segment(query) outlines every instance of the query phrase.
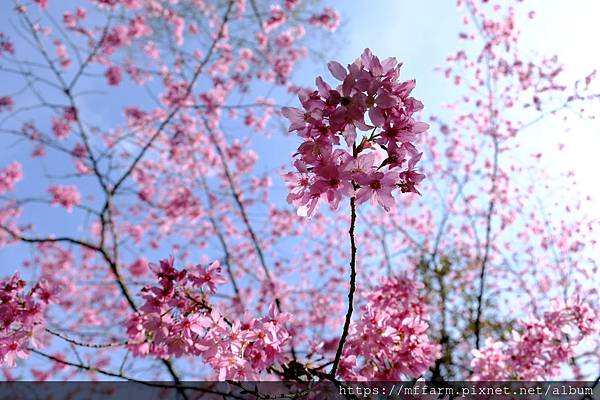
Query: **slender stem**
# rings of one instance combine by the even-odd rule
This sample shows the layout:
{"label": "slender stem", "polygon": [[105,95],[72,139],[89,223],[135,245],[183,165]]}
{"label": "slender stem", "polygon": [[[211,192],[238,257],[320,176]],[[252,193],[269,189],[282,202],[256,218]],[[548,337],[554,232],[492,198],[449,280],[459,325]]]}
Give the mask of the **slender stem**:
{"label": "slender stem", "polygon": [[486,219],[486,238],[484,254],[481,264],[479,280],[479,287],[477,299],[477,305],[474,330],[475,334],[475,341],[476,349],[480,349],[481,335],[481,322],[483,310],[483,301],[485,286],[486,269],[489,259],[491,247],[491,239],[492,217],[494,212],[495,204],[494,196],[495,194],[495,184],[498,168],[498,164],[497,160],[498,156],[498,149],[497,140],[494,140],[494,145],[495,149],[492,182],[493,186]]}
{"label": "slender stem", "polygon": [[[499,168],[499,141],[496,132],[497,127],[495,121],[494,105],[490,102],[490,120],[492,125],[490,131],[490,135],[492,139],[493,147],[493,169],[491,177],[491,181],[492,187],[490,191],[490,199],[486,219],[485,248],[480,270],[479,285],[474,331],[475,335],[475,343],[476,349],[480,349],[481,335],[481,322],[483,310],[483,300],[485,288],[485,284],[486,270],[491,250],[492,219],[495,207],[495,197],[497,189],[497,180]],[[489,64],[488,67],[488,88],[490,99],[493,99],[492,95],[494,91],[491,86],[489,75]]]}
{"label": "slender stem", "polygon": [[67,342],[77,346],[90,348],[94,348],[98,349],[103,348],[119,347],[134,344],[140,344],[144,342],[132,342],[128,341],[108,343],[88,343],[80,341],[70,338],[63,334],[59,332],[54,331],[48,328],[45,328],[45,331],[49,333],[66,341]]}
{"label": "slender stem", "polygon": [[[492,219],[495,208],[495,197],[497,190],[497,181],[499,169],[499,139],[497,135],[498,125],[496,119],[498,110],[495,104],[495,97],[494,95],[497,91],[496,82],[491,74],[492,68],[490,64],[490,56],[489,52],[485,54],[486,80],[486,85],[489,102],[488,104],[490,129],[488,133],[492,140],[493,148],[493,169],[491,177],[491,182],[490,199],[486,217],[485,247],[480,269],[476,314],[474,324],[475,345],[476,349],[480,348],[482,329],[481,330],[485,285],[486,271],[491,251],[492,227]],[[467,8],[476,27],[477,27],[482,38],[486,43],[493,39],[484,31],[477,17],[475,10],[471,4],[467,4]]]}
{"label": "slender stem", "polygon": [[344,345],[347,338],[350,324],[352,318],[354,295],[356,288],[356,255],[357,251],[354,230],[355,232],[356,212],[355,197],[351,197],[350,201],[351,213],[351,219],[349,233],[351,248],[351,255],[350,268],[351,272],[350,279],[350,288],[348,294],[348,307],[342,334],[338,346],[330,375],[334,378],[338,368],[342,354]]}

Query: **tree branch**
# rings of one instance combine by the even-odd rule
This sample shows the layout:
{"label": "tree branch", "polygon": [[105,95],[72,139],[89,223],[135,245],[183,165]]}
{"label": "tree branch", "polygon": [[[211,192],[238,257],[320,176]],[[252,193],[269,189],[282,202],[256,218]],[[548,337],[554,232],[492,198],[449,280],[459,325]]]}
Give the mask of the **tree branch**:
{"label": "tree branch", "polygon": [[348,334],[353,312],[353,307],[354,295],[356,288],[356,256],[357,250],[355,240],[355,233],[356,211],[355,198],[354,196],[350,198],[351,218],[349,233],[351,248],[351,255],[350,268],[351,272],[350,279],[350,287],[348,295],[348,307],[346,315],[342,334],[339,342],[334,361],[330,374],[334,379],[339,365],[343,350],[344,345]]}

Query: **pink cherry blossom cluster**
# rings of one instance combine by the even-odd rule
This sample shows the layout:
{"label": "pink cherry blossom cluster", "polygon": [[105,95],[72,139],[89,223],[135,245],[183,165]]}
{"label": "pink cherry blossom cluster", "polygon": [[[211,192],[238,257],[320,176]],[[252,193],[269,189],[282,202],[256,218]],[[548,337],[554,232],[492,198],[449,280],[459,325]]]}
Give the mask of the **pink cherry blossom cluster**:
{"label": "pink cherry blossom cluster", "polygon": [[560,371],[560,365],[572,358],[574,347],[585,338],[598,332],[597,320],[598,315],[588,304],[579,299],[570,299],[563,304],[559,304],[555,310],[544,313],[543,318],[520,322],[518,328],[512,332],[512,338],[504,342],[488,339],[484,348],[473,351],[474,357],[471,365],[474,371],[473,380],[543,380],[556,376]]}
{"label": "pink cherry blossom cluster", "polygon": [[0,195],[8,192],[14,190],[16,183],[22,179],[22,168],[20,163],[16,161],[13,161],[0,171]]}
{"label": "pink cherry blossom cluster", "polygon": [[151,355],[162,358],[187,355],[201,356],[217,372],[219,379],[258,379],[261,372],[274,364],[284,360],[283,355],[285,347],[289,340],[289,335],[283,324],[291,318],[286,314],[279,314],[272,305],[268,316],[252,319],[247,322],[231,321],[208,302],[209,295],[215,293],[217,286],[227,281],[220,275],[221,269],[219,262],[215,262],[206,267],[199,265],[180,270],[174,267],[173,258],[161,261],[159,266],[151,265],[160,286],[147,286],[142,289],[141,296],[145,301],[137,313],[127,321],[127,330],[132,352],[139,356]]}
{"label": "pink cherry blossom cluster", "polygon": [[19,274],[15,273],[12,277],[0,282],[0,367],[15,367],[17,359],[23,359],[28,357],[29,353],[28,349],[30,346],[39,347],[40,343],[40,338],[44,331],[45,320],[44,313],[47,305],[54,300],[58,292],[58,287],[53,286],[44,281],[37,284],[29,291],[25,290],[26,282],[20,278]]}
{"label": "pink cherry blossom cluster", "polygon": [[114,65],[113,65],[109,67],[108,67],[105,72],[105,76],[107,80],[108,85],[113,86],[118,86],[122,79],[122,75],[121,70],[118,66]]}
{"label": "pink cherry blossom cluster", "polygon": [[79,205],[81,201],[79,192],[76,186],[70,185],[53,185],[48,188],[48,192],[52,195],[51,205],[59,205],[65,208],[67,212],[71,212],[75,206]]}
{"label": "pink cherry blossom cluster", "polygon": [[48,2],[48,0],[34,0],[34,1],[39,7],[44,9],[47,8]]}
{"label": "pink cherry blossom cluster", "polygon": [[312,15],[309,19],[308,23],[314,26],[319,26],[331,31],[335,31],[339,25],[340,21],[340,15],[336,10],[329,7],[325,7],[321,13]]}
{"label": "pink cherry blossom cluster", "polygon": [[11,111],[14,107],[14,100],[9,96],[4,96],[0,97],[0,112],[9,111]]}
{"label": "pink cherry blossom cluster", "polygon": [[284,324],[292,319],[288,313],[279,313],[273,303],[269,308],[269,315],[258,318],[253,318],[247,322],[236,321],[230,326],[226,325],[210,333],[209,337],[212,339],[212,345],[204,355],[204,359],[217,371],[219,380],[229,379],[244,380],[259,380],[261,372],[276,364],[282,364],[288,360],[284,353],[290,340],[290,336]]}
{"label": "pink cherry blossom cluster", "polygon": [[77,120],[77,110],[71,107],[68,107],[64,109],[62,116],[54,116],[52,119],[52,130],[55,135],[58,139],[66,139],[71,133],[72,129],[71,124]]}
{"label": "pink cherry blossom cluster", "polygon": [[2,56],[4,52],[5,53],[14,54],[15,50],[15,49],[14,45],[4,33],[0,32],[0,56]]}
{"label": "pink cherry blossom cluster", "polygon": [[55,47],[56,55],[61,66],[65,69],[69,69],[72,63],[72,62],[70,57],[66,46],[61,40],[55,38],[54,43]]}
{"label": "pink cherry blossom cluster", "polygon": [[[299,97],[303,109],[284,107],[281,112],[291,123],[288,131],[297,131],[303,142],[298,149],[294,163],[297,172],[285,176],[290,191],[287,201],[306,210],[309,216],[313,213],[320,200],[327,201],[332,209],[336,209],[343,197],[355,197],[358,204],[371,200],[388,210],[394,205],[393,191],[399,189],[403,192],[419,193],[415,187],[425,176],[415,171],[415,167],[421,156],[413,143],[417,140],[417,135],[427,130],[428,124],[413,119],[413,114],[423,108],[422,103],[409,95],[415,86],[415,80],[399,82],[400,65],[393,57],[381,61],[367,48],[360,57],[346,68],[333,60],[328,67],[333,76],[342,83],[333,89],[320,76],[316,80],[317,90],[310,93],[300,92]],[[357,131],[372,131],[357,141]],[[371,123],[364,121],[367,114]]]}
{"label": "pink cherry blossom cluster", "polygon": [[414,378],[423,374],[440,355],[440,345],[431,341],[427,334],[429,315],[424,297],[420,293],[423,287],[420,282],[404,275],[387,279],[378,286],[373,288],[366,294],[367,304],[363,306],[360,320],[353,324],[345,348],[345,357],[341,366],[340,374],[347,379],[356,380],[400,380],[407,377]]}

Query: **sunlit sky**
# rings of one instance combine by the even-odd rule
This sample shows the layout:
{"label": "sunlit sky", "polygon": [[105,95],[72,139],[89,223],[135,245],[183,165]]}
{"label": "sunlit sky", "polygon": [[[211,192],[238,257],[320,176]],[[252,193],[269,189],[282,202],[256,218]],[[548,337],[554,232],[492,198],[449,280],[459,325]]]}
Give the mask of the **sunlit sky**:
{"label": "sunlit sky", "polygon": [[[302,64],[293,77],[301,85],[312,86],[316,75],[322,75],[331,81],[325,61],[335,59],[343,63],[350,63],[367,47],[382,58],[393,56],[404,63],[402,74],[404,79],[417,78],[415,95],[425,103],[427,113],[440,113],[441,104],[456,100],[456,89],[433,69],[443,64],[446,57],[464,46],[456,35],[462,29],[461,18],[453,0],[430,0],[418,1],[398,0],[327,1],[339,10],[342,17],[342,25],[331,42],[325,44],[325,60],[312,59]],[[571,81],[581,78],[600,65],[600,52],[596,51],[596,38],[600,37],[600,25],[596,20],[600,13],[600,1],[594,0],[530,0],[519,6],[523,16],[531,9],[537,10],[534,20],[521,19],[522,40],[519,44],[525,54],[558,55],[564,64],[565,78]],[[585,210],[591,216],[600,218],[600,187],[597,183],[598,157],[596,153],[600,147],[600,124],[593,121],[583,121],[571,114],[566,132],[560,117],[550,117],[520,134],[521,152],[511,155],[530,163],[532,154],[542,152],[541,164],[552,176],[573,169],[579,183],[578,189],[596,200],[593,206]],[[260,157],[258,169],[272,170],[288,162],[296,142],[280,135],[273,135],[268,139],[255,134],[254,147]],[[44,193],[47,182],[35,177],[28,168],[30,149],[25,146],[13,146],[14,139],[1,138],[0,143],[4,148],[0,153],[0,167],[17,158],[25,163],[25,179],[19,186],[20,196]],[[92,105],[86,107],[95,111],[86,117],[99,125],[114,126],[114,121],[123,119],[117,103],[112,107],[102,108]],[[25,217],[35,222],[44,217],[45,226],[52,228],[59,222],[65,229],[64,210],[49,213],[47,208],[31,208]],[[10,2],[1,2],[0,13],[5,21],[2,30],[10,33],[14,22]],[[126,105],[138,104],[144,108],[144,103],[132,94],[125,94],[111,100]],[[23,253],[11,247],[2,250],[0,254],[8,254],[16,266]],[[60,157],[34,160],[37,170],[39,165],[56,167],[55,162]],[[63,9],[64,3],[50,1],[50,8]],[[288,105],[297,106],[297,99],[291,96],[286,100]],[[558,142],[566,144],[563,151],[558,150]],[[285,201],[285,194],[280,190],[280,201]],[[75,220],[70,229],[80,229]],[[560,192],[560,185],[550,190]],[[234,104],[238,99],[229,99]]]}
{"label": "sunlit sky", "polygon": [[[440,74],[433,71],[434,67],[442,64],[446,56],[460,48],[461,44],[457,38],[457,33],[461,28],[460,19],[453,0],[439,1],[368,1],[334,2],[345,17],[344,36],[337,58],[350,63],[366,46],[382,57],[394,56],[404,63],[404,78],[417,78],[417,94],[432,111],[442,103],[455,99],[452,88],[445,83]],[[594,0],[527,0],[518,8],[525,12],[534,9],[537,16],[532,20],[521,18],[522,41],[518,44],[525,54],[558,55],[564,66],[564,77],[572,82],[585,76],[600,66],[600,54],[597,40],[600,36],[600,1]],[[532,153],[544,152],[541,162],[552,176],[571,169],[575,172],[581,193],[592,195],[595,206],[587,212],[600,219],[600,187],[598,181],[600,138],[600,121],[582,121],[571,112],[568,124],[569,131],[565,132],[565,125],[560,122],[562,114],[557,117],[550,117],[523,132],[519,139],[523,149],[519,157],[530,157]],[[566,145],[562,151],[557,150],[559,141]]]}
{"label": "sunlit sky", "polygon": [[[352,62],[367,46],[381,57],[395,56],[404,63],[403,78],[417,78],[416,96],[423,100],[428,112],[438,113],[441,104],[457,99],[454,90],[434,68],[443,64],[445,57],[463,46],[456,37],[462,26],[454,0],[425,0],[419,1],[397,0],[355,0],[351,1],[326,1],[342,13],[342,26],[326,56],[347,63]],[[600,13],[600,0],[528,0],[519,6],[524,15],[530,9],[536,9],[536,19],[524,19],[520,25],[523,31],[521,47],[525,52],[549,55],[558,54],[565,66],[565,77],[573,80],[585,76],[600,64],[600,54],[597,50],[597,39],[600,35],[600,25],[597,20]],[[575,171],[582,191],[600,200],[600,187],[596,183],[596,149],[600,148],[600,124],[571,117],[569,124],[570,131],[565,134],[564,125],[556,123],[561,118],[550,118],[525,131],[521,138],[523,149],[521,156],[528,157],[533,153],[541,152],[545,154],[542,161],[553,174],[570,169]],[[312,85],[316,75],[321,74],[330,78],[323,61],[313,61],[302,65],[295,75],[296,80],[303,85]],[[270,143],[258,139],[257,151],[270,167],[281,164],[281,159],[260,152],[278,146],[294,146],[291,141],[279,137]],[[22,147],[9,147],[0,152],[0,162],[4,164],[29,152]],[[114,120],[113,109],[98,109],[95,118]],[[12,2],[7,1],[0,4],[0,15],[9,16],[12,12]],[[64,2],[50,0],[50,7],[64,8]],[[597,207],[590,211],[600,218],[600,201]],[[4,18],[2,31],[12,31]],[[129,106],[137,99],[124,96]],[[558,141],[565,144],[563,152],[558,151]]]}

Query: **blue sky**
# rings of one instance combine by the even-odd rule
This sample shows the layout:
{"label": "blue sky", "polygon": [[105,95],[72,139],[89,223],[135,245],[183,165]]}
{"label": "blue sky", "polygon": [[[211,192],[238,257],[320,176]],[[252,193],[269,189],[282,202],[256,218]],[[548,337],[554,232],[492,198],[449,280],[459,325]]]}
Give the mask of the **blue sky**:
{"label": "blue sky", "polygon": [[[350,63],[367,47],[382,58],[393,56],[404,63],[402,75],[405,79],[416,78],[417,84],[414,94],[425,103],[425,113],[444,115],[440,105],[455,100],[458,95],[454,86],[433,69],[443,64],[446,57],[465,45],[456,37],[462,26],[461,18],[453,0],[445,1],[433,1],[382,0],[375,2],[358,0],[331,2],[342,13],[342,25],[333,47],[327,55],[343,64]],[[519,44],[524,54],[539,55],[558,55],[565,67],[564,79],[572,82],[585,76],[600,65],[600,53],[593,50],[597,44],[595,38],[600,37],[600,26],[595,19],[600,15],[600,2],[593,0],[577,0],[569,3],[559,0],[529,0],[519,7],[524,12],[521,21],[522,39]],[[541,167],[554,177],[570,169],[575,171],[582,192],[600,200],[600,187],[596,183],[595,152],[600,146],[600,126],[592,121],[583,121],[571,115],[567,133],[567,126],[561,123],[562,114],[556,117],[550,117],[525,131],[519,138],[521,149],[510,157],[529,163],[531,154],[541,152],[545,154],[541,161]],[[325,63],[307,62],[294,74],[298,81],[312,87],[315,76],[321,75],[331,82]],[[280,162],[284,157],[270,159],[267,151],[263,160],[271,166]],[[600,201],[597,206],[586,211],[600,219]],[[526,12],[531,9],[535,9],[536,17],[532,20],[525,18]],[[276,143],[284,148],[290,146],[290,140],[282,139]],[[565,143],[564,150],[558,151],[558,142]],[[297,104],[297,99],[288,99],[291,105]],[[264,143],[265,149],[269,148],[270,144]]]}
{"label": "blue sky", "polygon": [[[440,104],[455,99],[454,87],[449,85],[433,68],[444,63],[445,57],[461,47],[456,34],[462,28],[454,1],[397,1],[391,0],[374,3],[369,1],[343,2],[342,12],[347,18],[347,45],[340,49],[339,59],[350,63],[364,47],[369,47],[380,57],[394,56],[404,63],[404,78],[416,77],[417,81],[416,95],[424,102],[427,112],[438,113]],[[535,9],[536,17],[532,20],[521,18],[522,41],[518,44],[525,54],[559,55],[565,67],[564,77],[573,81],[581,78],[600,66],[600,52],[596,51],[600,28],[597,18],[600,13],[600,2],[593,0],[578,0],[567,2],[560,0],[530,0],[523,3],[521,10]],[[582,121],[577,118],[570,118],[570,131],[566,135],[559,118],[550,118],[525,132],[519,139],[522,147],[521,152],[514,156],[529,161],[529,154],[543,152],[542,167],[553,175],[571,169],[575,171],[582,191],[600,200],[600,188],[597,184],[597,171],[599,167],[596,153],[600,145],[600,126],[592,121]],[[600,201],[588,212],[600,219]],[[560,153],[556,145],[560,141],[566,144],[564,150]]]}

